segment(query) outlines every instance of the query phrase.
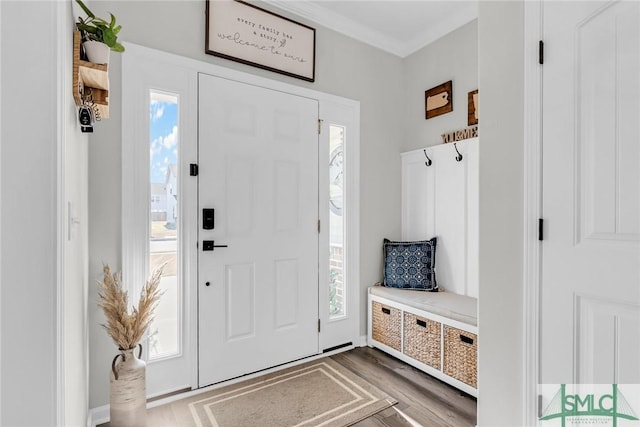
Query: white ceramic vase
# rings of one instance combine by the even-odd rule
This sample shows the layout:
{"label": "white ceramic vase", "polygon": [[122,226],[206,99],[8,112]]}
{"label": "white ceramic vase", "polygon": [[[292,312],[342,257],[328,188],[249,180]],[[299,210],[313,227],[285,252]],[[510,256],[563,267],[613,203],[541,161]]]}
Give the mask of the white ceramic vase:
{"label": "white ceramic vase", "polygon": [[142,351],[142,345],[138,344],[139,350],[137,357],[134,353],[135,348],[124,350],[114,358],[110,375],[110,427],[146,427],[146,363],[140,359]]}
{"label": "white ceramic vase", "polygon": [[88,60],[93,63],[100,64],[108,64],[111,49],[104,43],[92,40],[87,41],[83,42],[83,47]]}

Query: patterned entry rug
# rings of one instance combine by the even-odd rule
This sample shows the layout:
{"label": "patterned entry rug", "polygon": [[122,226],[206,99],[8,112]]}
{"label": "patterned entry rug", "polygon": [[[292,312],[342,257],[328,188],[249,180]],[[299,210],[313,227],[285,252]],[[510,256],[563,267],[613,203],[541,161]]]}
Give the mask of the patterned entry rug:
{"label": "patterned entry rug", "polygon": [[308,363],[225,387],[172,403],[172,409],[180,427],[194,426],[201,427],[259,427],[326,426],[333,427],[348,426],[398,403],[383,392],[330,359],[325,358],[320,360]]}

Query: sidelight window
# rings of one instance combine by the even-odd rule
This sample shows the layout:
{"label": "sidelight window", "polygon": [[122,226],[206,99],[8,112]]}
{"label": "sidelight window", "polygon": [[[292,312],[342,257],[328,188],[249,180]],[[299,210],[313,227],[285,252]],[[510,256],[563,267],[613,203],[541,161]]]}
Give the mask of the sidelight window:
{"label": "sidelight window", "polygon": [[149,214],[149,272],[164,264],[164,270],[160,285],[163,295],[156,310],[155,317],[149,329],[149,360],[171,357],[180,354],[180,320],[181,316],[180,309],[183,292],[179,271],[179,237],[180,230],[179,205],[179,164],[178,159],[179,151],[178,124],[179,104],[177,95],[162,92],[150,91],[149,130],[149,151],[150,155],[149,172],[150,205]]}
{"label": "sidelight window", "polygon": [[329,164],[329,240],[329,318],[332,319],[346,315],[346,294],[344,268],[344,202],[343,194],[344,182],[344,155],[345,127],[331,124],[329,128],[330,135]]}

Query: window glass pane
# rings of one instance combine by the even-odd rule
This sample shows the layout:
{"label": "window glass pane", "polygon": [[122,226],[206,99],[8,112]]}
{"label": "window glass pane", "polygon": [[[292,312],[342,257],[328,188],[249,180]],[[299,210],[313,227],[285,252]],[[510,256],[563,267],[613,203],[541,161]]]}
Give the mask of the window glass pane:
{"label": "window glass pane", "polygon": [[330,209],[329,216],[329,224],[330,236],[329,243],[330,251],[329,274],[330,288],[329,295],[330,299],[329,310],[330,318],[345,316],[346,298],[343,269],[344,260],[343,255],[344,230],[343,215],[343,149],[345,134],[345,127],[330,125],[330,151],[329,162],[330,196],[329,205]]}
{"label": "window glass pane", "polygon": [[150,216],[149,267],[151,272],[160,265],[165,264],[163,275],[161,279],[160,288],[164,292],[156,309],[155,318],[149,328],[149,359],[169,357],[180,353],[179,321],[180,317],[181,285],[178,272],[178,239],[179,235],[178,218],[179,207],[178,202],[179,175],[178,164],[179,141],[178,122],[178,99],[176,95],[152,91],[150,95]]}

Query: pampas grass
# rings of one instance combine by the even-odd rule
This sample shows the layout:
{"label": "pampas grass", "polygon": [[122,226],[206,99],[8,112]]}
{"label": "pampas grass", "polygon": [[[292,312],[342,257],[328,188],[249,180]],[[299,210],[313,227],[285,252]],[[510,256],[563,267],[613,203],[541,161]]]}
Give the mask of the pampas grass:
{"label": "pampas grass", "polygon": [[109,265],[103,265],[104,280],[98,283],[99,287],[99,301],[98,305],[103,311],[108,322],[102,325],[118,347],[122,350],[132,349],[141,341],[149,325],[153,319],[153,315],[162,293],[159,289],[159,285],[164,265],[153,271],[142,290],[137,307],[133,307],[130,314],[129,310],[128,297],[127,291],[123,288],[120,274],[111,272]]}

